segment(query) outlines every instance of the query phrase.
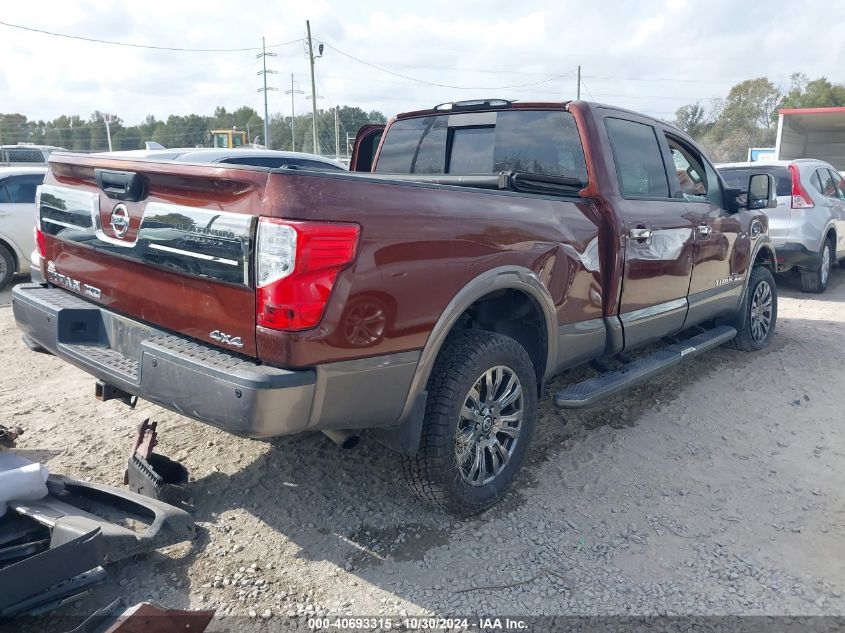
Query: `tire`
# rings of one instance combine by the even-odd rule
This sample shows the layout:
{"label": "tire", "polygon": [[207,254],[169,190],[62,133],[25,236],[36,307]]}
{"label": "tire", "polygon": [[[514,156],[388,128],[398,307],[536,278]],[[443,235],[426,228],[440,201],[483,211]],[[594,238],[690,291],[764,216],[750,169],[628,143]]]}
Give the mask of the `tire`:
{"label": "tire", "polygon": [[1,244],[0,245],[0,290],[5,289],[11,282],[16,271],[15,268],[15,260],[8,248]]}
{"label": "tire", "polygon": [[[462,330],[449,335],[436,360],[428,384],[428,394],[420,447],[415,457],[402,457],[402,471],[408,485],[420,499],[456,515],[464,517],[479,513],[496,503],[510,486],[522,466],[534,433],[538,395],[536,374],[528,352],[515,340],[501,334],[477,330]],[[515,401],[507,402],[517,387],[522,391]],[[482,410],[481,414],[466,416],[473,408]],[[492,402],[495,411],[484,414]],[[474,400],[480,407],[465,406]],[[497,412],[498,403],[508,403]],[[515,422],[520,410],[521,421]],[[514,428],[519,429],[514,438]]]}
{"label": "tire", "polygon": [[826,239],[820,252],[819,263],[817,270],[812,271],[800,270],[802,292],[810,293],[823,293],[826,289],[829,282],[832,266],[835,260],[833,243],[829,238]]}
{"label": "tire", "polygon": [[[737,336],[725,346],[744,351],[757,351],[768,346],[776,329],[777,315],[777,289],[774,277],[770,269],[766,266],[759,265],[752,268],[747,289],[739,311],[732,324],[737,330]],[[765,332],[761,335],[761,318],[759,314],[766,314],[765,305],[767,296],[769,297],[768,310],[768,326]],[[766,290],[768,286],[768,295]]]}

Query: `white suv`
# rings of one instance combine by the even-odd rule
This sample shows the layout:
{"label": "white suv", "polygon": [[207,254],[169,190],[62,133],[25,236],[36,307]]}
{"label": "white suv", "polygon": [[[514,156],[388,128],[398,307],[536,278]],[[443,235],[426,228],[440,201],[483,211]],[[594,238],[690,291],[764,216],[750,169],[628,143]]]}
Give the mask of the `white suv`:
{"label": "white suv", "polygon": [[796,268],[800,273],[802,289],[806,292],[823,293],[828,285],[832,266],[838,259],[842,263],[845,258],[845,181],[833,166],[823,161],[812,159],[798,159],[787,161],[728,163],[715,166],[729,187],[745,190],[750,173],[764,172],[773,175],[777,182],[778,207],[766,211],[769,221],[769,234],[776,249],[777,269],[782,273]]}
{"label": "white suv", "polygon": [[26,273],[30,271],[30,256],[35,247],[34,240],[34,230],[36,218],[35,202],[36,188],[44,182],[47,166],[0,167],[0,291],[9,284],[16,273]]}

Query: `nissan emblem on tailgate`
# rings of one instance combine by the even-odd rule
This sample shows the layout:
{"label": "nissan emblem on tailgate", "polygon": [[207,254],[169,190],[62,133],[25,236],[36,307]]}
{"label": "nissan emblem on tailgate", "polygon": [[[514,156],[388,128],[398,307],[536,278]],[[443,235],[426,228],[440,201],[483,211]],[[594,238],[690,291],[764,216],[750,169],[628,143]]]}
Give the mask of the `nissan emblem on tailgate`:
{"label": "nissan emblem on tailgate", "polygon": [[115,234],[118,238],[122,238],[127,234],[129,227],[129,218],[128,211],[125,205],[120,203],[113,208],[110,219],[110,224]]}

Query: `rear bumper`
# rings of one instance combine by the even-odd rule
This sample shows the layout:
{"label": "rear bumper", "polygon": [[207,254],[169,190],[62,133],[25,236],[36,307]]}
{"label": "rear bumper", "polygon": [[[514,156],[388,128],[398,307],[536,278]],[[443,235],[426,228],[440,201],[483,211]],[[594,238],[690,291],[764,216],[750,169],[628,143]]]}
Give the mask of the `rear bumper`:
{"label": "rear bumper", "polygon": [[258,364],[248,359],[191,339],[174,335],[114,313],[63,290],[34,284],[25,284],[13,288],[12,307],[18,326],[26,335],[51,352],[101,380],[161,406],[242,436],[265,437],[294,433],[305,429],[309,424],[315,392],[316,372],[312,370],[291,371]]}
{"label": "rear bumper", "polygon": [[792,242],[777,247],[777,272],[785,272],[797,267],[808,270],[816,270],[820,264],[820,257],[818,252],[810,250],[802,244]]}

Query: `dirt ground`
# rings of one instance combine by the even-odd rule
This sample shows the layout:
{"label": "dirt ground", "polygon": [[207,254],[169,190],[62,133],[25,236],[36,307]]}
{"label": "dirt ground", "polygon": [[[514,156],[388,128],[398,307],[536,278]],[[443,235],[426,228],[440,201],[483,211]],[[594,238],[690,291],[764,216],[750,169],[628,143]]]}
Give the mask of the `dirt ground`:
{"label": "dirt ground", "polygon": [[[210,631],[285,630],[293,616],[320,614],[390,615],[665,614],[845,614],[845,435],[842,412],[845,383],[845,271],[835,270],[830,290],[822,296],[801,294],[794,280],[780,278],[779,322],[772,347],[753,355],[720,348],[653,381],[591,409],[561,413],[545,398],[531,462],[504,502],[474,520],[459,521],[419,504],[398,478],[393,455],[373,442],[344,452],[318,433],[263,442],[237,438],[142,401],[133,412],[118,402],[95,402],[91,377],[50,356],[31,353],[21,344],[5,294],[0,304],[0,420],[27,428],[18,445],[24,455],[45,460],[52,472],[119,486],[134,429],[147,416],[159,421],[160,451],[182,461],[189,469],[199,535],[195,541],[109,567],[110,581],[64,611],[87,614],[119,596],[129,605],[146,599],[171,607],[217,609]],[[548,395],[578,374],[571,371],[547,387]]]}

